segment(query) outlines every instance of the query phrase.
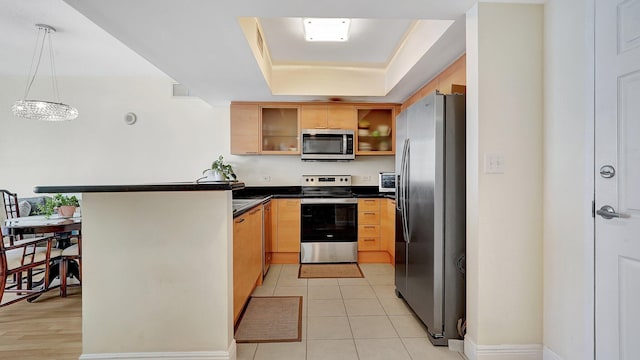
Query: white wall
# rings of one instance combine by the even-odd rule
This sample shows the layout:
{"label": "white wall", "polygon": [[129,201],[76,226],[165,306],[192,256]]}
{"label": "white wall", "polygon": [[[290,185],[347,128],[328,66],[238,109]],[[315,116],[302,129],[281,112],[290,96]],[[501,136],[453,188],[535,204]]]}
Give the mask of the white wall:
{"label": "white wall", "polygon": [[[36,122],[17,118],[10,112],[11,104],[22,96],[25,78],[0,78],[0,126],[2,138],[0,142],[0,188],[6,188],[23,196],[30,196],[35,185],[138,183],[177,181],[193,181],[221,154],[234,165],[237,174],[246,184],[256,186],[299,185],[300,175],[326,173],[356,175],[353,185],[377,185],[377,172],[394,170],[393,156],[375,157],[358,157],[355,161],[344,163],[301,162],[299,156],[229,156],[229,106],[213,107],[197,98],[171,98],[172,79],[167,77],[77,78],[58,78],[62,101],[77,107],[80,113],[78,120],[61,123]],[[138,122],[131,126],[124,124],[124,115],[131,111],[138,115]],[[261,183],[261,175],[271,176],[271,183]],[[366,181],[359,176],[368,176],[372,180]],[[32,93],[38,94],[37,87]]]}
{"label": "white wall", "polygon": [[467,117],[466,128],[467,139],[466,146],[467,205],[467,213],[466,224],[467,228],[466,261],[466,311],[467,333],[466,340],[478,335],[479,311],[479,261],[478,216],[479,206],[478,202],[479,192],[479,157],[478,153],[479,145],[479,103],[478,67],[479,63],[478,42],[478,4],[467,12],[466,21],[466,41],[467,47],[466,60],[467,74],[466,113]]}
{"label": "white wall", "polygon": [[[480,3],[468,15],[467,55],[468,103],[468,195],[469,199],[467,241],[467,257],[470,263],[468,281],[468,337],[479,349],[477,358],[491,358],[480,354],[480,350],[495,345],[504,346],[523,345],[525,350],[535,356],[542,342],[542,217],[543,33],[543,5]],[[483,171],[486,154],[499,154],[504,160],[504,174],[491,174]],[[500,348],[492,347],[492,352],[500,353]]]}
{"label": "white wall", "polygon": [[549,0],[545,6],[545,59],[544,208],[544,344],[547,352],[552,351],[559,359],[593,359],[593,220],[591,216],[591,203],[593,189],[593,1],[573,0]]}

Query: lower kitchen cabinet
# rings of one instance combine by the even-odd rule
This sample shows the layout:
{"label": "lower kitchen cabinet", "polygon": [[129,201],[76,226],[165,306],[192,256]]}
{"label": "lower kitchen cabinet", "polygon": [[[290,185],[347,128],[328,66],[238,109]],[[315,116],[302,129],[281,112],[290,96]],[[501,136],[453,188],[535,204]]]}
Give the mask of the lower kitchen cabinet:
{"label": "lower kitchen cabinet", "polygon": [[381,199],[375,198],[362,198],[358,200],[358,263],[366,263],[389,262],[388,253],[381,251],[380,226],[380,207]]}
{"label": "lower kitchen cabinet", "polygon": [[234,323],[237,321],[247,301],[257,284],[261,284],[262,280],[262,247],[263,215],[262,205],[259,205],[242,215],[235,218],[233,226],[233,281],[234,295],[233,299],[234,311]]}
{"label": "lower kitchen cabinet", "polygon": [[358,251],[380,251],[380,199],[358,199]]}
{"label": "lower kitchen cabinet", "polygon": [[294,264],[299,263],[300,243],[301,235],[300,231],[301,221],[301,216],[300,199],[275,199],[274,210],[272,213],[272,223],[274,227],[274,250],[272,259],[272,263],[287,264],[293,263]]}
{"label": "lower kitchen cabinet", "polygon": [[395,205],[396,203],[394,199],[384,199],[381,205],[381,250],[387,251],[390,256],[390,262],[394,265],[395,253]]}
{"label": "lower kitchen cabinet", "polygon": [[358,200],[358,262],[363,263],[389,263],[393,264],[395,252],[395,201],[391,199],[371,198],[362,198]]}
{"label": "lower kitchen cabinet", "polygon": [[265,277],[267,272],[272,261],[273,245],[273,235],[272,212],[272,200],[263,205],[263,225],[264,255],[263,274]]}

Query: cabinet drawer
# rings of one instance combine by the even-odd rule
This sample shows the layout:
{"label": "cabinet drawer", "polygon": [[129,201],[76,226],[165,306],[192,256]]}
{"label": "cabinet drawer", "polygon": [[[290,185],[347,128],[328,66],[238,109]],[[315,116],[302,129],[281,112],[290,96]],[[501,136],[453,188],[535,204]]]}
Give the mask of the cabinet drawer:
{"label": "cabinet drawer", "polygon": [[379,225],[380,221],[380,213],[377,211],[360,211],[358,214],[358,224],[361,225]]}
{"label": "cabinet drawer", "polygon": [[358,236],[361,237],[376,237],[380,236],[380,226],[378,225],[359,225],[358,228]]}
{"label": "cabinet drawer", "polygon": [[380,199],[358,199],[358,211],[379,211],[380,207]]}
{"label": "cabinet drawer", "polygon": [[376,251],[380,250],[380,238],[378,237],[359,237],[358,240],[358,251]]}

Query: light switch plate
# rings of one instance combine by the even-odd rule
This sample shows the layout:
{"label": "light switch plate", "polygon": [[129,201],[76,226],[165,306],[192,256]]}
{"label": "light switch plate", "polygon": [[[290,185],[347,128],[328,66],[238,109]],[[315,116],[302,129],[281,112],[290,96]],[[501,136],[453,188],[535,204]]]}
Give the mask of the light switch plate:
{"label": "light switch plate", "polygon": [[488,174],[503,174],[505,170],[505,162],[504,157],[500,154],[491,153],[486,153],[484,161],[484,172]]}

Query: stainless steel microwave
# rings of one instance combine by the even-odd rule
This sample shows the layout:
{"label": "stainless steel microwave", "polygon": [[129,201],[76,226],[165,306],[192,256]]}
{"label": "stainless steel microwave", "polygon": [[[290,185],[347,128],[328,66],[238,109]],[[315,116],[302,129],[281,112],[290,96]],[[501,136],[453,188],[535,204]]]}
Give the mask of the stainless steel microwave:
{"label": "stainless steel microwave", "polygon": [[354,144],[354,130],[332,129],[303,129],[301,134],[302,136],[301,156],[302,160],[318,160],[322,161],[339,160],[351,160],[355,159]]}

